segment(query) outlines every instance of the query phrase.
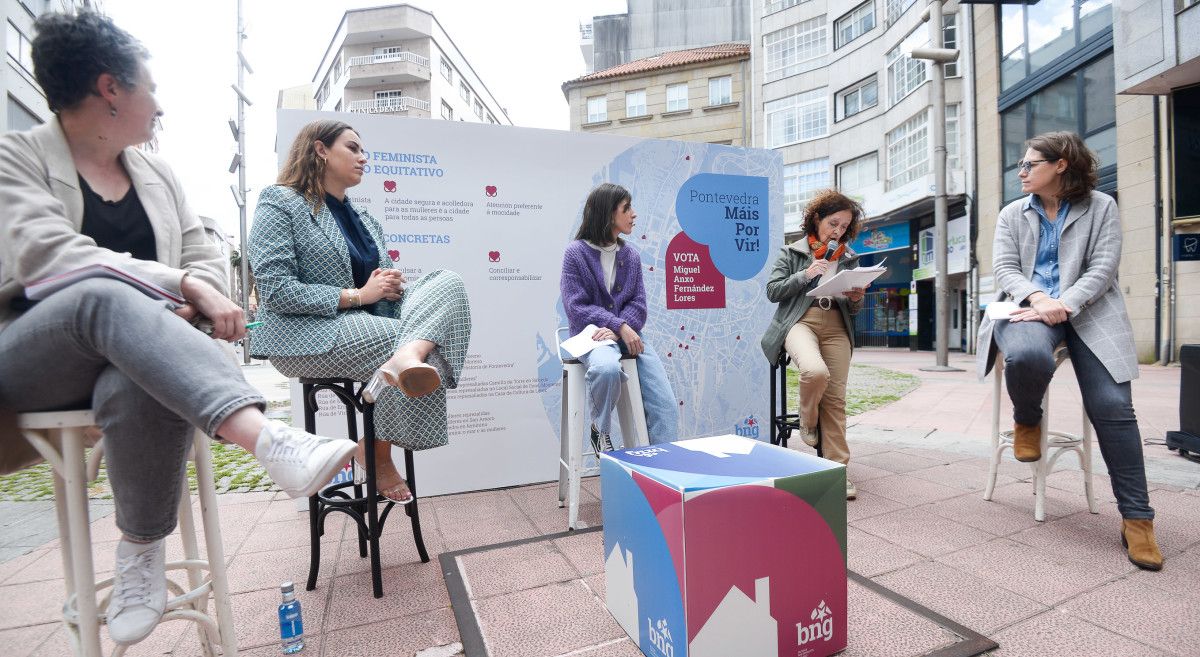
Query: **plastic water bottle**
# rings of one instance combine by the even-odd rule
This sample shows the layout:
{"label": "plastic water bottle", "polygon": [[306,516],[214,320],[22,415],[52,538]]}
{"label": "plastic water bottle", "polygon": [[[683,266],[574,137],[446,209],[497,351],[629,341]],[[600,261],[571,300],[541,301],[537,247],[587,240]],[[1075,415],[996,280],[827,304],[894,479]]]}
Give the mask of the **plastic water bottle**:
{"label": "plastic water bottle", "polygon": [[300,601],[296,600],[293,582],[288,581],[281,584],[282,602],[279,606],[278,612],[280,624],[281,645],[284,654],[293,654],[302,651],[304,647],[302,614]]}

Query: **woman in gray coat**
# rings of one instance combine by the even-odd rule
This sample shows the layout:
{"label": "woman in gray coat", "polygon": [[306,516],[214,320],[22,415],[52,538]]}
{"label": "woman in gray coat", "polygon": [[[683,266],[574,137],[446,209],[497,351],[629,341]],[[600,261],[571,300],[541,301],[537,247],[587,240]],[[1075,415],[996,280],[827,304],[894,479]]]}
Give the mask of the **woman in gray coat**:
{"label": "woman in gray coat", "polygon": [[1011,298],[1022,306],[1005,321],[984,320],[980,327],[978,369],[985,376],[998,349],[1004,354],[1007,389],[1014,406],[1014,456],[1021,461],[1037,461],[1040,457],[1041,401],[1054,373],[1053,350],[1065,340],[1088,417],[1093,425],[1123,521],[1121,534],[1131,562],[1144,569],[1159,570],[1164,562],[1153,533],[1154,512],[1149,503],[1141,440],[1132,404],[1130,381],[1138,375],[1132,329],[1116,278],[1123,238],[1115,200],[1095,190],[1097,158],[1076,133],[1054,132],[1030,138],[1018,175],[1027,197],[1012,202],[999,213],[995,234],[993,272],[1002,297]]}

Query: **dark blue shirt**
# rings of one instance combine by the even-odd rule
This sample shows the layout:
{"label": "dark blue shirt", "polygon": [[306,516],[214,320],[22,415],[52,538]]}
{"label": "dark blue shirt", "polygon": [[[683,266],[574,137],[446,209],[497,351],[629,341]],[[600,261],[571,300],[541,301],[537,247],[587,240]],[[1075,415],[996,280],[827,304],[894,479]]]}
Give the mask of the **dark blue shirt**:
{"label": "dark blue shirt", "polygon": [[[326,193],[325,200],[347,243],[354,285],[359,288],[363,287],[369,279],[372,272],[378,267],[379,257],[377,246],[362,221],[359,215],[349,202],[337,199]],[[373,313],[374,305],[362,307]]]}
{"label": "dark blue shirt", "polygon": [[1039,217],[1039,238],[1032,281],[1036,285],[1051,298],[1058,298],[1060,294],[1059,261],[1059,244],[1067,215],[1070,209],[1070,203],[1065,200],[1061,201],[1054,221],[1050,221],[1039,199],[1035,194],[1031,194],[1026,202],[1025,207],[1034,209]]}

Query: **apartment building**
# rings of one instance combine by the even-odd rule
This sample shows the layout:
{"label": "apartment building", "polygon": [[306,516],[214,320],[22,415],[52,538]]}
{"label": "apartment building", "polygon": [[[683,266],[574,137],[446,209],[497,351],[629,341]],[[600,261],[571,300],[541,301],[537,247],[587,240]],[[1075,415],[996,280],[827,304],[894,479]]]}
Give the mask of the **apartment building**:
{"label": "apartment building", "polygon": [[0,10],[5,22],[5,30],[2,37],[6,56],[6,65],[0,75],[0,87],[5,99],[5,130],[27,130],[48,120],[51,115],[44,95],[34,79],[31,52],[31,42],[35,34],[33,28],[36,17],[47,11],[71,12],[85,7],[100,10],[100,3],[93,0],[0,0]]}
{"label": "apartment building", "polygon": [[601,70],[564,83],[561,87],[571,109],[570,129],[576,131],[632,135],[646,138],[675,139],[742,146],[747,144],[750,113],[743,97],[749,67],[750,47],[744,44],[722,44],[706,47],[664,53]]}
{"label": "apartment building", "polygon": [[[941,65],[909,57],[912,48],[931,45],[931,27],[921,15],[926,6],[913,0],[866,0],[858,3],[817,0],[763,0],[757,3],[753,47],[754,146],[779,150],[784,159],[784,197],[786,242],[802,235],[802,208],[818,190],[835,186],[863,203],[868,221],[853,248],[863,255],[863,265],[886,261],[889,272],[869,289],[863,310],[856,319],[856,339],[862,345],[932,349],[934,329],[933,177],[933,113],[937,108],[931,85],[932,65],[944,66],[950,250],[951,349],[968,349],[971,323],[968,303],[971,160],[963,157],[961,145],[972,142],[973,101],[964,82],[971,78],[969,57]],[[939,37],[944,47],[964,49],[964,28],[957,1],[946,3]]]}
{"label": "apartment building", "polygon": [[[446,32],[433,14],[408,4],[345,11],[313,77],[310,93],[315,108],[327,111],[342,111],[512,125],[507,113]],[[292,89],[280,93],[280,107],[304,108]]]}
{"label": "apartment building", "polygon": [[751,5],[762,0],[627,0],[625,13],[593,17],[592,22],[581,27],[581,47],[589,74],[670,51],[685,50],[725,43],[746,43],[750,38]]}

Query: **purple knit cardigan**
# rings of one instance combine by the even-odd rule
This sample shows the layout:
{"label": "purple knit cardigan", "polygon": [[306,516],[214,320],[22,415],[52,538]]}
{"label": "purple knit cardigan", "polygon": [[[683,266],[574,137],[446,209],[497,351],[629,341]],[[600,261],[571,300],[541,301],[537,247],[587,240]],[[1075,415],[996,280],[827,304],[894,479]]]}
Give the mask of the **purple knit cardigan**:
{"label": "purple knit cardigan", "polygon": [[616,334],[624,323],[640,333],[646,321],[647,308],[640,256],[630,245],[624,243],[616,253],[615,266],[616,273],[612,292],[604,289],[604,276],[599,252],[581,240],[574,240],[565,250],[560,282],[561,296],[572,334],[576,334],[589,324],[611,329]]}

